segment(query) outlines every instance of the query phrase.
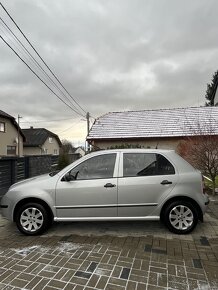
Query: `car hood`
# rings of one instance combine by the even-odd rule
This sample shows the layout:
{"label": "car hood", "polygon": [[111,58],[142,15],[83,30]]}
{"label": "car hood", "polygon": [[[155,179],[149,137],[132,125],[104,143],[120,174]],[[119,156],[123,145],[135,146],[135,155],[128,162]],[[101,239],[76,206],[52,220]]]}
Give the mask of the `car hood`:
{"label": "car hood", "polygon": [[41,182],[45,180],[50,180],[51,176],[48,175],[50,174],[45,174],[41,175],[34,177],[23,180],[18,182],[14,184],[10,187],[10,191],[12,189],[14,189],[18,187],[28,185],[32,183],[33,183],[37,182],[35,183]]}

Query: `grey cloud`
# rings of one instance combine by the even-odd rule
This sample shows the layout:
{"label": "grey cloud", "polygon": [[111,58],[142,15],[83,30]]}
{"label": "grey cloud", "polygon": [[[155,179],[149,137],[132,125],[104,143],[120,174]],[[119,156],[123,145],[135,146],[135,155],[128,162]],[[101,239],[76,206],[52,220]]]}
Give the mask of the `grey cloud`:
{"label": "grey cloud", "polygon": [[[129,0],[108,0],[73,1],[69,0],[45,1],[13,0],[9,2],[3,0],[3,3],[46,61],[59,77],[65,86],[86,110],[90,111],[95,117],[110,111],[133,110],[151,108],[203,105],[206,86],[217,67],[218,51],[218,8],[215,0],[210,1],[204,0],[183,1],[165,0],[161,1],[155,0],[146,1],[140,0],[133,1]],[[13,115],[22,114],[29,119],[53,119],[73,116],[77,117],[43,86],[7,48],[0,42],[0,98],[2,109]],[[70,127],[70,123],[66,121],[56,126]],[[46,125],[50,128],[55,128],[54,124]],[[0,15],[5,17],[1,10]]]}

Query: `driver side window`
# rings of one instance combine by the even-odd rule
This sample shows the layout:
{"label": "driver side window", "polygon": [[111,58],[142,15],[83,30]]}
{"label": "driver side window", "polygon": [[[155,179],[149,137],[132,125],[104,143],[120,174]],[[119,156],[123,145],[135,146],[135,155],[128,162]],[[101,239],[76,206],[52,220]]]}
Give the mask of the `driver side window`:
{"label": "driver side window", "polygon": [[107,154],[93,157],[83,162],[74,168],[70,171],[70,175],[75,177],[76,180],[98,179],[107,178],[112,178],[113,176],[116,158],[116,154],[114,153],[112,154]]}

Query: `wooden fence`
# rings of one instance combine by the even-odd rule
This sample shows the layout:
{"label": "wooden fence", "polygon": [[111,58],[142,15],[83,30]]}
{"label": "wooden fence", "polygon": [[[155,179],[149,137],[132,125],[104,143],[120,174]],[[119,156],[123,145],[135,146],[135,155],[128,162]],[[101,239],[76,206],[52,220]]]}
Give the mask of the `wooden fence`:
{"label": "wooden fence", "polygon": [[[43,174],[50,172],[55,169],[55,165],[57,165],[58,161],[58,155],[40,155],[38,156],[12,157],[0,157],[0,198],[4,194],[13,183],[20,181],[24,179]],[[80,158],[79,154],[74,154],[70,156],[71,163],[72,162]]]}

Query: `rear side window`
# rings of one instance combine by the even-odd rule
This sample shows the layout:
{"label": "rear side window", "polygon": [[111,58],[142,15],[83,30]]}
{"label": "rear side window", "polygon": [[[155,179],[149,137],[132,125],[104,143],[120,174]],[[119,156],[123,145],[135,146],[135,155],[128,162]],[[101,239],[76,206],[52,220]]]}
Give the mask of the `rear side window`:
{"label": "rear side window", "polygon": [[123,175],[124,177],[145,176],[164,175],[168,175],[175,174],[175,170],[172,164],[163,156],[159,154],[151,153],[124,153],[123,156]]}

